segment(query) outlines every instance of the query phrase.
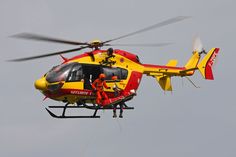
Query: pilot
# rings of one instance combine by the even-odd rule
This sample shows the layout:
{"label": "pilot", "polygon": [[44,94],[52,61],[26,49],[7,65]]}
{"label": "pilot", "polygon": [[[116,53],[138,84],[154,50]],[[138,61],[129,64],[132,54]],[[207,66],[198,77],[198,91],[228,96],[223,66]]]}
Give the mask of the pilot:
{"label": "pilot", "polygon": [[102,73],[98,76],[100,77],[96,79],[92,84],[93,91],[94,89],[96,92],[96,103],[99,105],[101,105],[102,99],[103,97],[106,101],[108,98],[108,97],[106,93],[104,92],[103,88],[106,87],[104,88],[109,89],[112,87],[108,87],[106,83],[105,78],[106,77],[105,74]]}
{"label": "pilot", "polygon": [[[114,79],[114,84],[113,88],[114,92],[114,96],[116,97],[120,96],[120,93],[122,89],[118,87],[118,84],[117,86],[116,82],[118,79],[118,77],[117,76],[113,76],[112,79],[113,81]],[[124,104],[123,102],[120,103],[113,106],[113,118],[116,118],[117,117],[116,112],[117,107],[119,104],[120,108],[120,113],[119,118],[123,118],[123,114],[122,116],[123,112],[123,108]]]}

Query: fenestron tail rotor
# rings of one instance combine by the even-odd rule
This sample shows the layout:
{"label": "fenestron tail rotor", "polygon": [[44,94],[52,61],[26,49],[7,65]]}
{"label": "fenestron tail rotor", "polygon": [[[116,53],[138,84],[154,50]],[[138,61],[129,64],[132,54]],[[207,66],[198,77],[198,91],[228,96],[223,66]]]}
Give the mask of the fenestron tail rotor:
{"label": "fenestron tail rotor", "polygon": [[95,40],[91,42],[83,42],[73,41],[56,38],[46,36],[37,34],[29,33],[25,33],[17,34],[10,37],[31,40],[48,42],[65,44],[74,45],[78,45],[81,47],[72,49],[61,51],[34,56],[16,59],[8,60],[11,61],[18,62],[22,61],[26,61],[36,59],[48,57],[56,55],[64,54],[73,52],[88,48],[97,49],[98,49],[104,46],[130,46],[155,47],[166,46],[171,44],[173,43],[164,43],[144,44],[145,43],[137,44],[108,44],[113,41],[114,41],[128,37],[145,32],[151,30],[162,27],[172,24],[176,23],[189,18],[190,17],[184,16],[176,16],[178,17],[171,18],[161,22],[155,24],[136,31],[108,40],[105,41]]}

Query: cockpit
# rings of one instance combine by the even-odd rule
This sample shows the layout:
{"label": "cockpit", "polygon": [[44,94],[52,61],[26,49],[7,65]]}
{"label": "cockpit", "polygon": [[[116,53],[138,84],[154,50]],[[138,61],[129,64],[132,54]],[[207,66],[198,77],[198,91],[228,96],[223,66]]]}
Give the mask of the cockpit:
{"label": "cockpit", "polygon": [[61,82],[65,81],[66,82],[80,82],[80,81],[84,82],[84,88],[87,89],[91,89],[91,81],[93,81],[98,77],[100,73],[104,73],[106,76],[105,80],[111,80],[112,76],[116,76],[121,80],[126,79],[128,75],[128,71],[126,69],[118,68],[114,68],[105,66],[89,64],[82,64],[75,62],[71,63],[70,63],[59,65],[54,67],[46,74],[46,78],[47,82],[52,83]]}
{"label": "cockpit", "polygon": [[74,66],[77,67],[76,70],[77,68],[78,70],[78,65],[80,69],[82,67],[79,64],[75,63],[67,63],[69,64],[64,64],[57,66],[53,67],[47,74],[46,76],[46,80],[50,83],[65,81],[67,81],[68,76],[70,72],[71,72],[73,68],[74,70]]}

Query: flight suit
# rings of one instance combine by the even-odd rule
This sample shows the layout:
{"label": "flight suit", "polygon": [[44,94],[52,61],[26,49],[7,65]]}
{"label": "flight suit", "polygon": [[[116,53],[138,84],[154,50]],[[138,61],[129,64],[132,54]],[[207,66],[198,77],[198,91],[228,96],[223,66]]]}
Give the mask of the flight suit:
{"label": "flight suit", "polygon": [[95,80],[92,84],[92,88],[96,91],[96,103],[100,105],[101,105],[102,99],[103,98],[107,100],[108,98],[107,94],[105,93],[103,88],[105,87],[106,89],[110,89],[110,87],[108,87],[105,80],[103,79],[106,77],[100,77],[99,75],[99,78]]}

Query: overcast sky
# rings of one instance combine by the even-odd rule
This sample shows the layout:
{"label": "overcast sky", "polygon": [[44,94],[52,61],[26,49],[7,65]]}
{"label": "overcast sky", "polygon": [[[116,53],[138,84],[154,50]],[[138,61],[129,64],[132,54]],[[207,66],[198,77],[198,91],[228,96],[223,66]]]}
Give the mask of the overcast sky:
{"label": "overcast sky", "polygon": [[[103,0],[95,1],[69,0],[65,1],[51,0],[40,0],[36,1],[28,0],[0,0],[0,44],[1,54],[0,61],[1,79],[0,98],[1,102],[0,117],[0,157],[31,157],[54,156],[58,157],[73,156],[88,157],[92,156],[101,157],[151,156],[170,157],[236,157],[236,127],[235,82],[235,41],[236,31],[235,10],[236,2],[232,0],[132,0]],[[192,79],[201,89],[196,89],[185,79],[173,78],[173,84],[174,92],[165,94],[153,78],[143,77],[137,96],[127,104],[136,108],[132,111],[124,111],[124,119],[113,119],[111,111],[99,112],[101,119],[72,119],[60,120],[51,118],[44,109],[44,105],[57,105],[62,104],[51,100],[42,101],[44,96],[34,88],[33,83],[53,66],[61,63],[61,58],[56,56],[38,60],[20,63],[9,63],[4,60],[41,54],[74,47],[60,44],[26,41],[9,38],[11,35],[23,32],[28,32],[80,41],[89,41],[94,39],[107,40],[136,30],[158,22],[178,15],[191,16],[192,18],[181,22],[121,40],[114,43],[148,43],[173,42],[173,45],[159,48],[116,47],[139,55],[140,59],[143,63],[160,64],[166,64],[169,59],[178,59],[180,66],[184,65],[192,53],[192,40],[195,35],[200,36],[207,50],[213,47],[221,48],[214,71],[215,81],[204,81],[198,71]],[[67,58],[84,52],[83,51],[65,55]],[[90,111],[83,111],[83,115]]]}

